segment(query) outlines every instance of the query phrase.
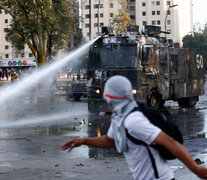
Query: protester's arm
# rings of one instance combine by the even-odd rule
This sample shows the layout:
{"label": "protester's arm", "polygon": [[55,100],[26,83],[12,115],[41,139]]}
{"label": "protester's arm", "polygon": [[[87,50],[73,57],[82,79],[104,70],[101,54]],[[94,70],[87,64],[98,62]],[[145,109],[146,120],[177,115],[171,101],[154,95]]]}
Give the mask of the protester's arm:
{"label": "protester's arm", "polygon": [[61,146],[62,150],[64,150],[68,149],[68,153],[69,152],[75,147],[78,147],[82,145],[86,145],[95,147],[106,148],[115,147],[115,145],[114,140],[109,137],[110,136],[105,135],[104,136],[96,137],[77,138],[73,138],[71,139]]}
{"label": "protester's arm", "polygon": [[161,131],[155,140],[154,143],[162,145],[167,149],[176,157],[184,163],[187,167],[201,178],[206,179],[207,179],[207,168],[204,167],[199,165],[194,161],[192,157],[184,146],[179,143],[172,138],[167,135],[163,132]]}

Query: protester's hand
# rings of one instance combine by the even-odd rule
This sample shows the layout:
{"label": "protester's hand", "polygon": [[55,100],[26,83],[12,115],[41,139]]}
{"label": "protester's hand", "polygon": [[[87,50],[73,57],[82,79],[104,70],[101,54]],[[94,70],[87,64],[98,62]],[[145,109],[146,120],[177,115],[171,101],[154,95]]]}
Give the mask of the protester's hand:
{"label": "protester's hand", "polygon": [[69,153],[74,147],[78,147],[82,145],[83,143],[83,139],[81,138],[73,138],[71,139],[61,146],[62,151],[63,150],[67,150],[67,148]]}
{"label": "protester's hand", "polygon": [[198,165],[195,172],[197,175],[198,176],[202,179],[207,179],[207,168],[203,166]]}

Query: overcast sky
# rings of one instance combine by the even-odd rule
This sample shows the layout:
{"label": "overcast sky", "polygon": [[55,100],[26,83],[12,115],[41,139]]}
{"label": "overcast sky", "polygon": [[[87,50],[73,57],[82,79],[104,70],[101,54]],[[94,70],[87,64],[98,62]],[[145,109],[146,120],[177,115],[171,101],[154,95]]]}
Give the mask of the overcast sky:
{"label": "overcast sky", "polygon": [[207,21],[207,0],[193,0],[193,11],[194,25],[196,22],[200,22],[201,24],[205,24]]}

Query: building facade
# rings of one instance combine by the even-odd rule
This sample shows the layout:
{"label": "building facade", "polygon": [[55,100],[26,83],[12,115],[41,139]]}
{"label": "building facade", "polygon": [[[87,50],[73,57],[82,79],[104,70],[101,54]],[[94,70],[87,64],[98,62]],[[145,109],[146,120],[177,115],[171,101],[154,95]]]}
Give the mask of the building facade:
{"label": "building facade", "polygon": [[25,44],[25,48],[24,49],[20,51],[13,47],[11,43],[9,43],[6,39],[6,33],[10,25],[10,23],[12,19],[12,18],[7,12],[6,14],[4,10],[1,10],[0,17],[0,53],[0,60],[34,60],[35,58],[29,48]]}
{"label": "building facade", "polygon": [[[182,46],[182,39],[185,35],[193,33],[193,19],[192,0],[126,0],[130,14],[131,19],[134,24],[139,25],[140,30],[144,25],[152,25],[161,26],[162,31],[166,31],[171,34],[162,34],[162,36],[165,36],[169,39],[173,39],[173,41],[178,43]],[[81,27],[83,31],[83,36],[88,40],[92,39],[96,37],[101,34],[101,26],[109,26],[112,19],[121,7],[118,0],[80,0],[80,11],[82,19]],[[11,16],[2,10],[0,16],[0,60],[21,59],[23,60],[28,59],[34,59],[34,56],[26,44],[24,50],[20,51],[16,50],[6,39],[5,36],[11,20]]]}
{"label": "building facade", "polygon": [[[140,28],[145,25],[153,25],[160,26],[162,31],[165,31],[169,33],[161,35],[167,37],[167,39],[171,39],[175,42],[180,44],[178,45],[182,45],[182,38],[186,35],[192,33],[193,33],[193,19],[192,0],[147,0],[149,1],[143,0],[136,0],[135,4],[136,18],[136,23]],[[134,0],[127,0],[130,1],[134,2]]]}
{"label": "building facade", "polygon": [[127,8],[130,13],[130,18],[133,24],[136,24],[136,5],[135,0],[127,0]]}
{"label": "building facade", "polygon": [[[178,44],[182,46],[182,38],[188,34],[193,33],[193,19],[192,0],[126,0],[128,9],[130,13],[130,17],[133,23],[139,26],[140,31],[144,25],[151,25],[160,26],[162,31],[168,32],[170,34],[161,34],[161,36],[171,39]],[[101,26],[109,26],[111,20],[121,7],[118,0],[81,0],[81,14],[83,21],[81,28],[83,29],[83,35],[87,40],[92,39],[100,34],[101,30]],[[91,13],[91,19],[89,18]]]}
{"label": "building facade", "polygon": [[93,39],[93,38],[98,36],[101,32],[101,27],[104,26],[109,26],[110,24],[111,19],[115,16],[114,15],[118,13],[118,9],[121,7],[118,1],[119,0],[81,0],[81,4],[80,2],[81,8],[81,15],[83,19],[83,21],[81,25],[81,27],[83,30],[83,35],[86,39],[87,40]]}

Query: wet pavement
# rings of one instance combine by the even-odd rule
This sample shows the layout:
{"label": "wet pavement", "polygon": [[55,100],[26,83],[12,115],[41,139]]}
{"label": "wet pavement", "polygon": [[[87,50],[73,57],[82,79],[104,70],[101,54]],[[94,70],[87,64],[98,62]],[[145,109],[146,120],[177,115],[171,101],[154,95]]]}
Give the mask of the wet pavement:
{"label": "wet pavement", "polygon": [[[115,149],[105,149],[82,146],[69,153],[61,151],[60,147],[65,141],[72,137],[97,136],[106,134],[110,121],[110,117],[103,114],[96,115],[88,114],[87,107],[87,99],[81,99],[81,101],[74,101],[63,96],[56,97],[51,95],[47,97],[43,96],[32,100],[27,98],[21,99],[15,99],[13,104],[6,104],[0,111],[0,180],[15,180],[48,179],[52,180],[59,179],[69,179],[74,180],[79,179],[83,180],[96,179],[103,180],[107,179],[128,180],[133,179],[129,171],[122,154],[118,154]],[[199,158],[206,167],[207,161],[207,141],[206,137],[207,127],[207,99],[204,95],[194,109],[187,109],[179,108],[176,103],[170,101],[166,103],[165,107],[171,111],[177,123],[183,134],[185,142],[184,144],[192,155],[194,159]],[[174,172],[176,179],[199,179],[194,175],[178,160],[174,160],[169,162]]]}

